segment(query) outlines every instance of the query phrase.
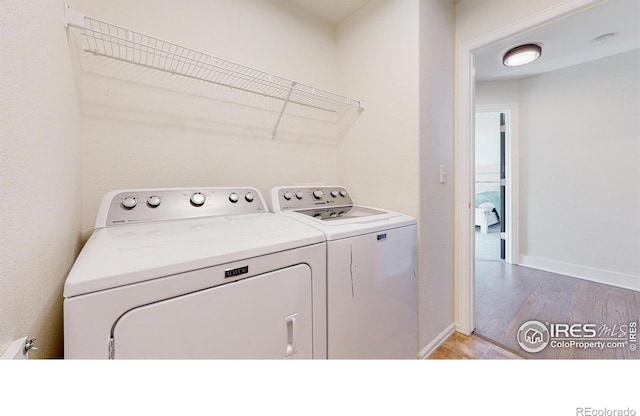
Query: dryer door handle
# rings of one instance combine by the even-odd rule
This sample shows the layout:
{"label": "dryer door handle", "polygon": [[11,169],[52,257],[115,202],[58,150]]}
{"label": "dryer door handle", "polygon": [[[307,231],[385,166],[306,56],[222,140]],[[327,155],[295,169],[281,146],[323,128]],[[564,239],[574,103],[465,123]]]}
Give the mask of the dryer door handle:
{"label": "dryer door handle", "polygon": [[284,318],[285,326],[285,336],[286,334],[285,343],[285,358],[290,357],[297,352],[297,331],[298,333],[297,324],[297,313],[288,316]]}

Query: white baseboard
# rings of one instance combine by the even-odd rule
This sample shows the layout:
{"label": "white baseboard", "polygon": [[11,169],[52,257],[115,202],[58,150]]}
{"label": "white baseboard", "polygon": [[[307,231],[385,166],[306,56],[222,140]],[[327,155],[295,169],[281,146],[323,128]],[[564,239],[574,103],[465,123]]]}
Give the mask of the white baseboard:
{"label": "white baseboard", "polygon": [[456,324],[452,323],[448,326],[430,342],[419,352],[418,359],[426,359],[432,353],[445,341],[452,335],[455,330],[455,325]]}
{"label": "white baseboard", "polygon": [[599,269],[582,266],[524,255],[519,255],[519,265],[522,266],[565,275],[591,281],[637,291],[640,291],[640,276],[635,276]]}

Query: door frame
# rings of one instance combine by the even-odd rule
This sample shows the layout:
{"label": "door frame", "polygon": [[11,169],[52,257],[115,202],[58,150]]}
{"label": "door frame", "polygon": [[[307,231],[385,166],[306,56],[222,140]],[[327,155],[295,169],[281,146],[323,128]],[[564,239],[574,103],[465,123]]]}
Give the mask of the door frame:
{"label": "door frame", "polygon": [[524,19],[515,22],[493,32],[486,34],[460,45],[457,52],[455,124],[456,123],[454,162],[455,166],[454,217],[455,225],[454,229],[455,253],[454,263],[455,307],[455,315],[456,331],[469,335],[475,330],[474,311],[474,258],[475,254],[474,239],[475,226],[473,205],[474,156],[475,83],[474,54],[483,48],[500,41],[562,18],[592,6],[595,6],[607,0],[569,0]]}
{"label": "door frame", "polygon": [[[518,186],[519,164],[514,162],[518,160],[518,143],[517,139],[518,113],[518,103],[507,103],[505,104],[499,104],[477,105],[475,108],[475,113],[505,113],[506,133],[505,165],[506,177],[505,217],[507,218],[506,229],[506,249],[505,262],[512,264],[519,264],[518,249]],[[474,164],[472,172],[475,178],[475,157],[470,161]],[[475,155],[475,133],[474,136],[474,144],[473,155]],[[473,253],[475,259],[475,240]]]}

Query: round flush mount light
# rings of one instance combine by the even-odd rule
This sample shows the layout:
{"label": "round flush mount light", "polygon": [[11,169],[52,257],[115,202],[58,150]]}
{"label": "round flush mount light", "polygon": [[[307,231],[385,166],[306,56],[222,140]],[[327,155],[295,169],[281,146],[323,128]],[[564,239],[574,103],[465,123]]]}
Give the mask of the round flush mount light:
{"label": "round flush mount light", "polygon": [[503,64],[506,66],[518,66],[527,64],[532,62],[539,58],[541,55],[542,50],[540,46],[536,44],[525,44],[513,48],[506,52],[503,58]]}

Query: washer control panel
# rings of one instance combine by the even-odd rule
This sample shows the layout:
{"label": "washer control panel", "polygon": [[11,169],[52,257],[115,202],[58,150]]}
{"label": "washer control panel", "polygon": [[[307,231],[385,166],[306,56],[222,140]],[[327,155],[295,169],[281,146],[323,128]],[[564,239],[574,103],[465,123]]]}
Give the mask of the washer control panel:
{"label": "washer control panel", "polygon": [[259,191],[254,188],[235,188],[220,187],[216,188],[183,188],[145,189],[122,190],[111,192],[104,197],[96,221],[96,228],[140,222],[160,221],[190,218],[237,214],[260,213],[267,211],[266,205]]}
{"label": "washer control panel", "polygon": [[274,211],[298,210],[331,206],[342,206],[353,205],[353,201],[345,188],[338,186],[319,186],[315,187],[277,187],[272,190],[272,201]]}

